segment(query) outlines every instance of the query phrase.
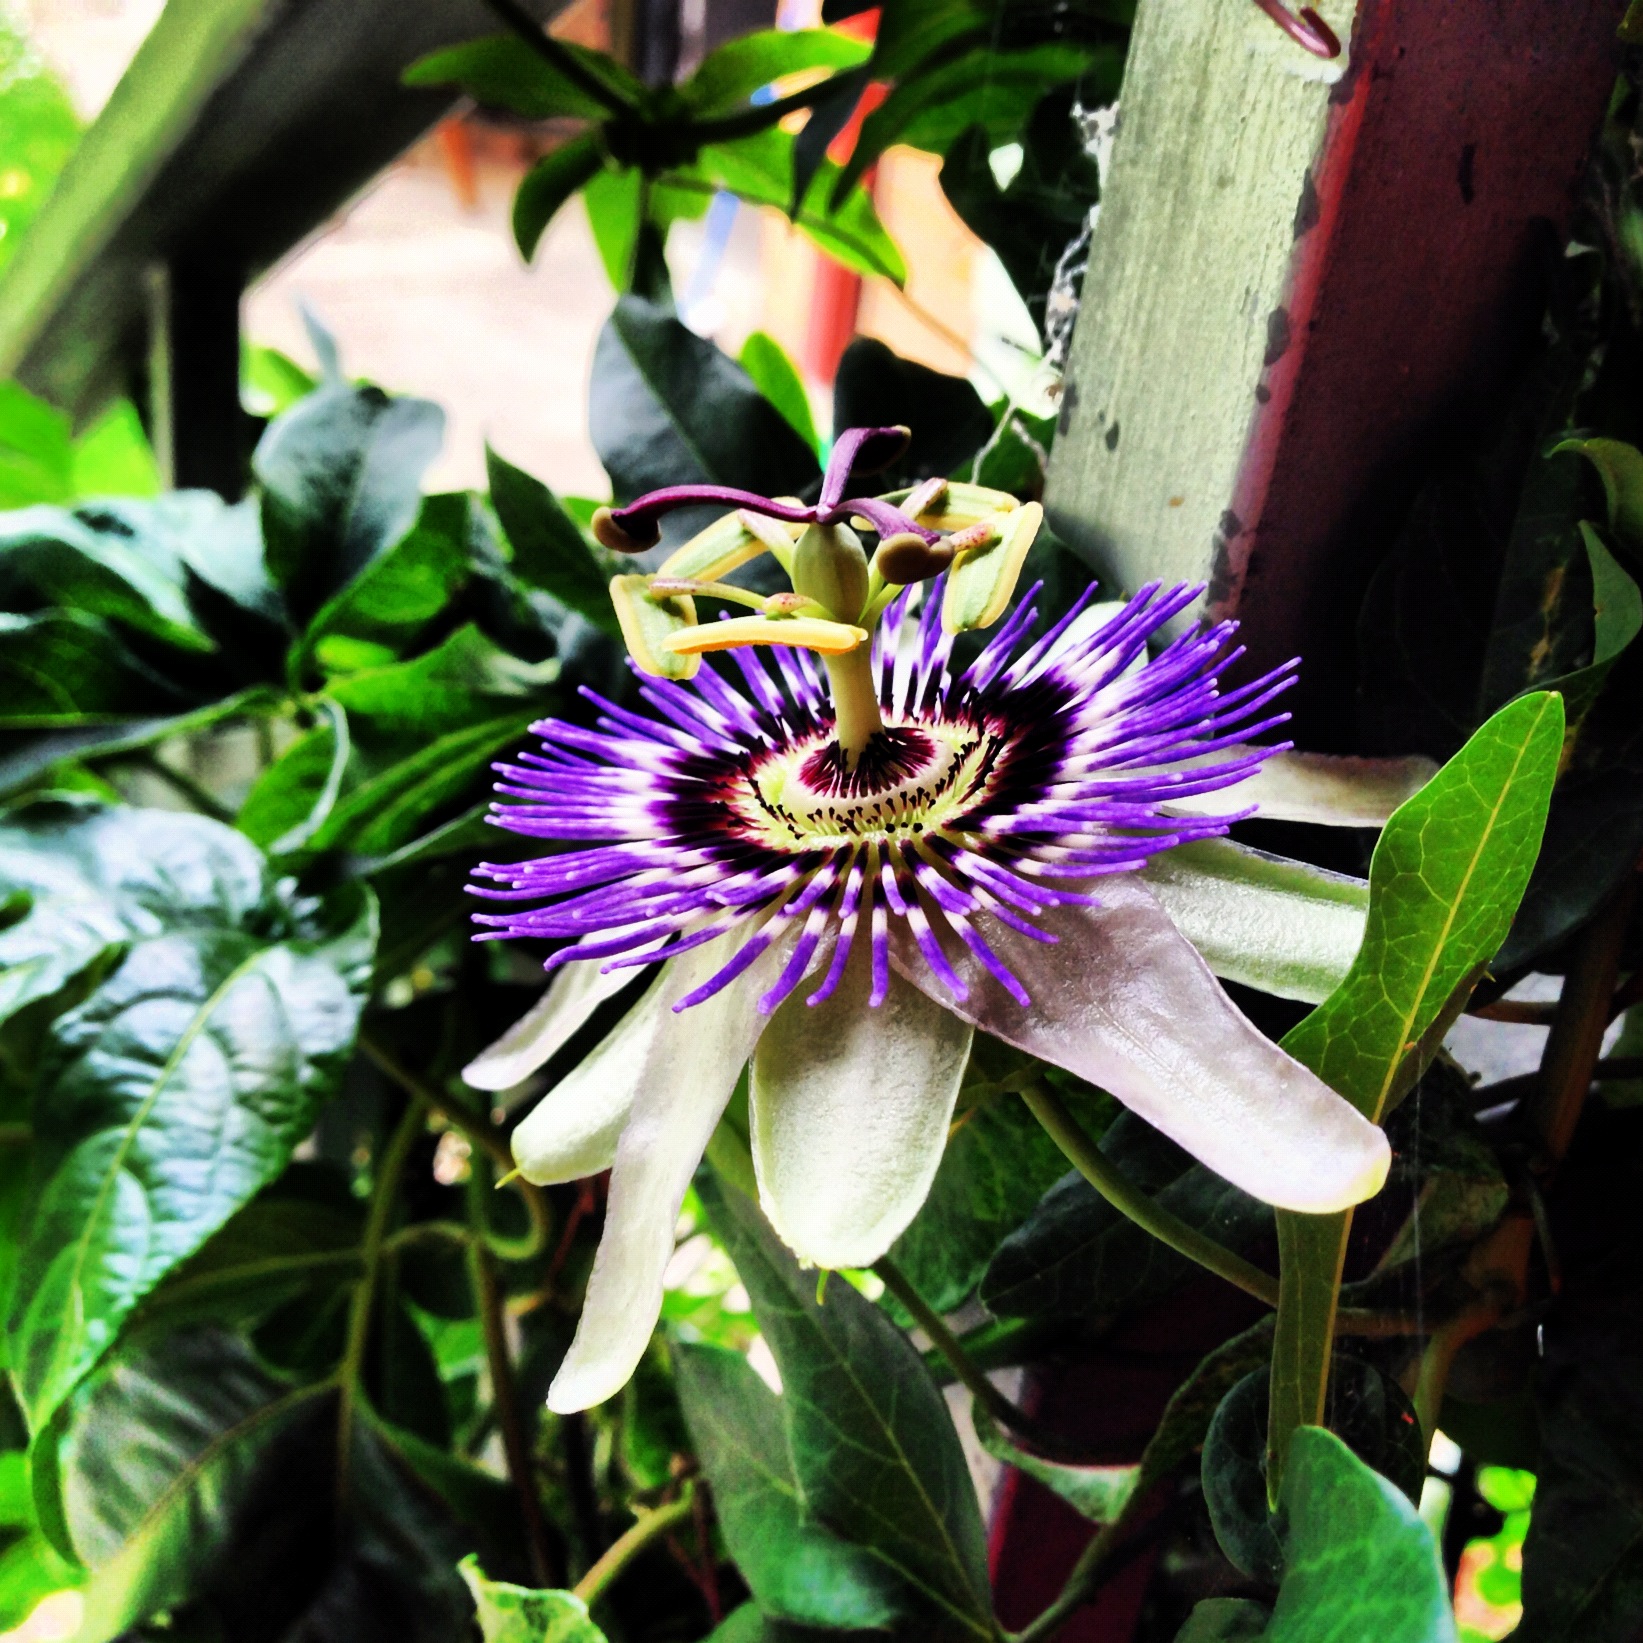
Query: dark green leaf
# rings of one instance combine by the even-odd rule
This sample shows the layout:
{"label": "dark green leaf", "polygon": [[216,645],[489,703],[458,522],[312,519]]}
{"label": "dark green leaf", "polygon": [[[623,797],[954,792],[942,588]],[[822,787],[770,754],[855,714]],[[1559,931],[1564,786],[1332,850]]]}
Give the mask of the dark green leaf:
{"label": "dark green leaf", "polygon": [[[1205,1502],[1220,1545],[1231,1561],[1252,1577],[1275,1582],[1282,1561],[1281,1522],[1269,1518],[1266,1432],[1270,1371],[1261,1368],[1250,1373],[1227,1393],[1210,1424],[1204,1443],[1202,1475]],[[1325,1414],[1328,1425],[1364,1463],[1395,1484],[1412,1501],[1419,1497],[1426,1466],[1425,1440],[1413,1408],[1399,1386],[1366,1362],[1336,1353],[1333,1360]]]}
{"label": "dark green leaf", "polygon": [[1264,1634],[1271,1613],[1263,1605],[1247,1599],[1214,1598],[1201,1601],[1194,1608],[1186,1624],[1176,1637],[1175,1643],[1258,1643]]}
{"label": "dark green leaf", "polygon": [[512,229],[516,243],[523,257],[529,262],[550,222],[571,195],[597,177],[604,163],[602,145],[594,134],[584,134],[552,151],[533,166],[517,188],[512,211]]}
{"label": "dark green leaf", "polygon": [[885,1316],[842,1281],[834,1281],[823,1305],[816,1301],[815,1282],[780,1244],[751,1201],[703,1176],[698,1186],[752,1299],[756,1315],[781,1368],[792,1465],[806,1508],[817,1521],[873,1554],[946,1624],[978,1637],[993,1636],[982,1524],[964,1457],[941,1395],[909,1341]]}
{"label": "dark green leaf", "polygon": [[268,567],[299,619],[307,617],[413,526],[421,506],[421,478],[443,440],[444,413],[430,402],[408,398],[392,399],[377,388],[336,385],[321,387],[272,424],[257,447],[253,467],[262,489],[262,520]]}
{"label": "dark green leaf", "polygon": [[765,1614],[814,1626],[876,1629],[890,1625],[906,1598],[882,1562],[807,1517],[788,1452],[781,1400],[765,1386],[742,1354],[716,1347],[676,1342],[672,1351],[679,1394],[730,1554]]}
{"label": "dark green leaf", "polygon": [[275,853],[303,847],[326,821],[336,802],[351,752],[346,716],[339,705],[324,697],[319,701],[315,724],[290,745],[281,756],[265,768],[252,787],[236,819],[236,827],[261,848]]}
{"label": "dark green leaf", "polygon": [[24,617],[0,612],[0,728],[33,729],[126,721],[184,706],[184,693],[137,659],[105,620],[73,610],[53,609]]}
{"label": "dark green leaf", "polygon": [[846,349],[835,381],[833,415],[835,436],[854,426],[904,425],[912,431],[912,442],[895,468],[874,483],[889,487],[936,475],[967,478],[966,465],[993,432],[993,419],[970,382],[950,376],[901,357],[875,338],[858,338]]}
{"label": "dark green leaf", "polygon": [[585,1603],[568,1591],[530,1589],[486,1578],[474,1556],[467,1557],[458,1567],[473,1597],[484,1643],[605,1643],[605,1634],[590,1620]]}
{"label": "dark green leaf", "polygon": [[613,570],[572,520],[549,488],[487,448],[487,467],[492,505],[512,548],[511,570],[521,581],[552,594],[555,599],[601,629],[614,635],[620,635],[607,587]]}
{"label": "dark green leaf", "polygon": [[[1082,1177],[1072,1172],[1056,1182],[1018,1231],[1003,1241],[987,1270],[981,1292],[984,1303],[998,1317],[1097,1318],[1157,1298],[1191,1275],[1197,1268],[1117,1213]],[[1246,1249],[1271,1228],[1271,1211],[1202,1167],[1144,1122],[1124,1113],[1110,1126],[1100,1145],[1125,1176],[1187,1222],[1234,1249]]]}
{"label": "dark green leaf", "polygon": [[[408,85],[457,85],[483,105],[508,109],[536,120],[558,117],[600,119],[609,115],[610,107],[513,34],[504,34],[466,42],[423,56],[403,74]],[[552,46],[609,90],[619,100],[635,106],[645,98],[645,88],[611,57],[569,42],[555,41]]]}
{"label": "dark green leaf", "polygon": [[310,648],[329,635],[345,635],[398,650],[413,642],[447,607],[470,576],[468,497],[460,493],[427,497],[414,526],[372,562],[313,617],[305,637]]}
{"label": "dark green leaf", "polygon": [[135,942],[117,970],[80,1006],[55,1022],[36,1086],[36,1154],[28,1222],[10,1325],[13,1365],[27,1413],[36,1431],[111,1345],[134,1306],[285,1166],[343,1072],[369,982],[376,918],[368,893],[341,891],[314,926],[275,940],[243,924],[174,928]]}
{"label": "dark green leaf", "polygon": [[816,484],[819,474],[815,456],[736,363],[710,343],[691,332],[664,308],[636,296],[621,297],[597,344],[589,431],[619,498],[627,499],[663,485],[710,483],[732,485],[770,495],[797,494]]}
{"label": "dark green leaf", "polygon": [[1006,1438],[984,1406],[978,1401],[972,1407],[973,1424],[982,1447],[1002,1463],[1013,1466],[1045,1486],[1085,1517],[1102,1526],[1115,1521],[1135,1491],[1140,1475],[1140,1466],[1085,1466],[1049,1461],[1019,1449]]}

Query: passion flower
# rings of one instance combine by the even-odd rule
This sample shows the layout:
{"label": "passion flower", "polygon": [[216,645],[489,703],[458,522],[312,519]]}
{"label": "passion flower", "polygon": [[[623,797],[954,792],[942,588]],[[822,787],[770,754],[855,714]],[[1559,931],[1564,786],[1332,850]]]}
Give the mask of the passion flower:
{"label": "passion flower", "polygon": [[[681,549],[656,577],[618,578],[613,590],[641,671],[643,710],[597,698],[592,728],[549,719],[533,727],[541,746],[500,767],[498,825],[556,847],[538,860],[480,867],[476,894],[511,908],[478,915],[487,935],[559,941],[547,968],[567,971],[537,1008],[467,1071],[479,1088],[510,1088],[544,1060],[641,965],[661,969],[624,1021],[518,1125],[513,1147],[526,1178],[545,1184],[612,1168],[607,1220],[576,1339],[549,1396],[559,1411],[599,1402],[625,1382],[651,1336],[684,1191],[750,1058],[750,1143],[760,1197],[774,1227],[800,1256],[823,1267],[870,1265],[904,1229],[929,1192],[977,1027],[1102,1086],[1227,1179],[1272,1204],[1315,1213],[1343,1208],[1378,1191],[1389,1161],[1383,1133],[1254,1029],[1232,1003],[1166,908],[1262,980],[1248,900],[1326,904],[1335,922],[1324,964],[1343,972],[1361,928],[1361,902],[1300,863],[1277,866],[1308,881],[1276,885],[1266,859],[1211,843],[1285,780],[1301,794],[1284,812],[1317,815],[1319,786],[1341,777],[1300,762],[1272,781],[1273,749],[1250,743],[1285,719],[1273,707],[1293,667],[1223,691],[1220,677],[1239,654],[1230,622],[1181,633],[1148,650],[1201,590],[1150,586],[1122,605],[1094,605],[1093,590],[1043,633],[1030,591],[966,667],[952,665],[955,631],[991,623],[1006,608],[1038,511],[974,487],[844,501],[851,452],[880,452],[894,429],[850,435],[815,508],[714,491],[742,510]],[[760,606],[758,616],[698,625],[691,600],[730,566],[769,548],[791,571],[795,593],[764,601],[715,581],[710,590]],[[705,497],[681,487],[601,520],[607,545],[648,546],[661,510]],[[730,650],[733,672],[699,660],[712,649]],[[915,586],[889,580],[884,565],[929,578]],[[879,535],[870,561],[851,521]]]}

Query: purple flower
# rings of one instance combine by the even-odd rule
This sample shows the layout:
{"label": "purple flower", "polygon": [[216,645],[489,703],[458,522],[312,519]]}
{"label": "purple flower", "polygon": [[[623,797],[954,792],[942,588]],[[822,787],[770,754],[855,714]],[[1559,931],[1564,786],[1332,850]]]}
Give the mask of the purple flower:
{"label": "purple flower", "polygon": [[[1233,1183],[1272,1203],[1309,1212],[1339,1209],[1379,1190],[1389,1158],[1382,1132],[1254,1029],[1223,992],[1188,931],[1223,972],[1293,997],[1324,997],[1362,937],[1363,886],[1231,845],[1221,835],[1254,809],[1326,820],[1380,820],[1421,771],[1342,768],[1250,744],[1285,718],[1273,708],[1293,669],[1223,691],[1219,679],[1238,655],[1231,623],[1160,639],[1201,590],[1147,587],[1123,605],[1079,604],[1043,632],[1029,592],[966,667],[952,665],[955,630],[990,624],[1007,605],[1038,511],[972,486],[845,502],[848,451],[812,510],[732,496],[745,512],[684,547],[656,579],[633,578],[625,620],[641,669],[688,657],[690,678],[647,678],[640,712],[594,697],[595,726],[538,723],[539,747],[500,767],[498,825],[551,845],[540,859],[480,868],[484,936],[552,939],[558,979],[541,1004],[467,1071],[480,1088],[510,1088],[538,1066],[641,966],[662,966],[648,991],[589,1058],[547,1095],[514,1133],[520,1169],[542,1183],[613,1168],[609,1213],[577,1338],[549,1398],[562,1411],[601,1401],[626,1381],[654,1327],[681,1198],[750,1057],[750,1141],[760,1197],[774,1226],[800,1256],[825,1267],[870,1265],[911,1221],[934,1178],[977,1027],[1102,1086]],[[693,608],[673,611],[660,644],[654,612],[705,583],[678,568],[750,555],[742,536],[790,565],[796,592],[735,623],[696,624]],[[613,515],[626,532],[702,492],[682,489]],[[849,521],[867,521],[880,537],[870,562]],[[912,588],[886,574],[886,563],[927,578]],[[730,647],[731,668],[699,661]],[[769,537],[767,519],[805,532]]]}

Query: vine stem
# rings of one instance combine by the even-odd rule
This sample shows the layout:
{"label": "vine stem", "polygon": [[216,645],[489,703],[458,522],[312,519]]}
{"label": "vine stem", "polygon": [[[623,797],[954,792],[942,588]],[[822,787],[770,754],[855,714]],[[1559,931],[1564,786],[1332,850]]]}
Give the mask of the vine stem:
{"label": "vine stem", "polygon": [[382,1154],[360,1251],[363,1270],[353,1295],[343,1358],[338,1373],[339,1399],[337,1469],[338,1507],[346,1502],[350,1478],[352,1436],[361,1389],[362,1372],[381,1261],[400,1182],[412,1147],[425,1129],[425,1114],[415,1102],[408,1105]]}
{"label": "vine stem", "polygon": [[546,1249],[552,1216],[544,1192],[518,1174],[507,1136],[484,1116],[455,1101],[444,1098],[406,1068],[368,1032],[360,1032],[359,1045],[369,1059],[428,1112],[436,1115],[476,1144],[505,1170],[505,1182],[521,1194],[530,1218],[531,1230],[522,1240],[508,1240],[487,1229],[486,1243],[504,1260],[529,1260]]}
{"label": "vine stem", "polygon": [[507,1337],[503,1294],[485,1237],[487,1231],[483,1177],[477,1168],[470,1179],[468,1191],[470,1215],[478,1235],[469,1242],[468,1256],[475,1303],[481,1322],[494,1410],[509,1477],[518,1500],[534,1576],[539,1586],[563,1586],[564,1576],[550,1538],[536,1483],[536,1473],[520,1404]]}
{"label": "vine stem", "polygon": [[646,1513],[603,1553],[572,1590],[574,1594],[590,1607],[623,1572],[632,1561],[655,1540],[691,1517],[695,1489],[688,1484],[677,1500]]}
{"label": "vine stem", "polygon": [[1277,1307],[1279,1292],[1278,1280],[1186,1223],[1138,1188],[1113,1166],[1053,1092],[1039,1083],[1022,1087],[1022,1098],[1070,1163],[1112,1206],[1176,1252],[1201,1265],[1268,1306]]}

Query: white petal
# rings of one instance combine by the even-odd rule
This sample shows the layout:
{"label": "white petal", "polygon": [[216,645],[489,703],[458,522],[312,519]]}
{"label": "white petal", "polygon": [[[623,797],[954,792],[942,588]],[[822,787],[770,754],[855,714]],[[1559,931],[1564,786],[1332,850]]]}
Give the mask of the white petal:
{"label": "white petal", "polygon": [[1141,872],[1149,888],[1216,974],[1277,996],[1313,1003],[1322,1002],[1344,978],[1362,942],[1368,905],[1368,882],[1219,839],[1191,842],[1155,855]]}
{"label": "white petal", "polygon": [[673,964],[669,964],[636,1005],[577,1067],[548,1092],[512,1133],[512,1150],[522,1176],[537,1185],[548,1185],[594,1175],[611,1166],[656,1034],[669,1018],[668,1006],[678,993],[667,993]]}
{"label": "white petal", "polygon": [[751,1146],[762,1204],[774,1228],[799,1256],[825,1268],[866,1267],[884,1254],[922,1206],[942,1157],[974,1030],[970,1025],[893,973],[884,1003],[870,1008],[870,945],[859,941],[836,993],[814,1009],[797,992],[777,1011],[757,1047],[751,1085]]}
{"label": "white petal", "polygon": [[[1064,906],[1035,921],[1060,940],[1047,946],[988,920],[987,939],[1032,996],[1031,1006],[1019,1006],[966,950],[953,963],[970,989],[967,1000],[949,1006],[984,1030],[1103,1087],[1213,1170],[1254,1196],[1283,1208],[1314,1213],[1334,1212],[1372,1196],[1384,1182],[1391,1154],[1383,1132],[1255,1029],[1228,999],[1198,954],[1138,878],[1121,874],[1096,881],[1101,908]],[[938,998],[944,995],[897,919],[891,959],[904,974]]]}
{"label": "white petal", "polygon": [[[1261,818],[1353,827],[1382,827],[1401,804],[1420,790],[1438,770],[1434,761],[1418,756],[1376,759],[1287,752],[1268,757],[1256,773],[1231,787],[1169,802],[1164,808],[1171,813],[1186,815],[1230,815],[1257,805]],[[1229,749],[1215,757],[1227,758],[1238,750]]]}
{"label": "white petal", "polygon": [[635,979],[632,968],[602,974],[597,961],[572,962],[557,972],[541,997],[532,1008],[463,1070],[463,1080],[476,1090],[501,1091],[512,1089],[556,1053],[588,1020],[600,1004],[613,997]]}
{"label": "white petal", "polygon": [[[664,1273],[674,1248],[676,1225],[688,1184],[767,1020],[755,1006],[791,952],[799,932],[790,929],[747,972],[710,999],[676,1014],[671,1004],[703,984],[732,957],[749,932],[735,931],[672,962],[664,979],[659,1018],[637,1081],[637,1094],[615,1152],[605,1222],[575,1339],[550,1389],[547,1406],[560,1414],[583,1409],[609,1398],[626,1383],[641,1358],[660,1314]],[[825,944],[814,962],[826,962]]]}

